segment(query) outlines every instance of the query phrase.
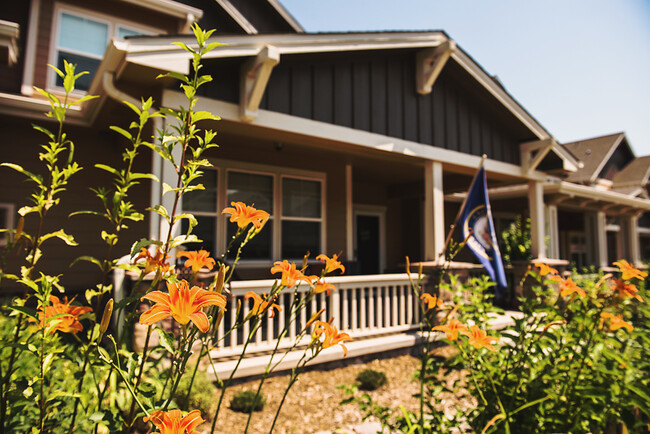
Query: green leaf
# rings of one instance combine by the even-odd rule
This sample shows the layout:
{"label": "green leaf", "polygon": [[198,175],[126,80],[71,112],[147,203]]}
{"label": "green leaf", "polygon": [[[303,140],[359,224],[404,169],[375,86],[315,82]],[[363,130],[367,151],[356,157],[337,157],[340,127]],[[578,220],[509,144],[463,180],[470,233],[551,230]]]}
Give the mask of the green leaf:
{"label": "green leaf", "polygon": [[160,344],[169,352],[173,354],[175,351],[174,347],[175,341],[175,337],[171,334],[166,332],[160,328],[156,326],[155,330],[158,334],[160,339]]}
{"label": "green leaf", "polygon": [[73,260],[73,261],[70,266],[71,267],[77,263],[77,262],[82,261],[89,262],[95,264],[99,269],[103,271],[103,266],[101,262],[97,259],[91,256],[80,256]]}
{"label": "green leaf", "polygon": [[81,104],[85,102],[99,97],[98,95],[86,95],[69,104],[70,106],[77,105]]}
{"label": "green leaf", "polygon": [[187,84],[190,84],[190,81],[188,77],[182,74],[175,72],[169,72],[167,73],[158,75],[156,78],[162,78],[167,77],[179,80]]}
{"label": "green leaf", "polygon": [[37,311],[33,309],[28,307],[22,306],[8,306],[11,310],[22,313],[34,319],[38,319]]}
{"label": "green leaf", "polygon": [[44,235],[41,240],[43,242],[51,238],[58,238],[65,242],[68,245],[72,246],[76,246],[79,244],[75,242],[75,241],[73,236],[65,233],[63,229],[59,229],[61,230]]}
{"label": "green leaf", "polygon": [[119,127],[115,126],[110,126],[110,129],[120,134],[126,138],[127,138],[130,142],[133,138],[130,132]]}
{"label": "green leaf", "polygon": [[95,167],[109,172],[117,176],[120,176],[120,172],[116,169],[107,165],[101,164],[95,164]]}
{"label": "green leaf", "polygon": [[0,166],[8,167],[17,171],[25,175],[31,179],[33,181],[39,184],[42,184],[42,178],[40,175],[34,174],[24,169],[20,166],[16,164],[10,163],[2,163]]}
{"label": "green leaf", "polygon": [[141,248],[145,248],[152,244],[160,246],[162,246],[163,242],[156,240],[151,240],[143,238],[143,239],[134,243],[131,248],[131,255],[130,253],[131,258],[135,257],[135,256],[139,251],[140,253]]}
{"label": "green leaf", "polygon": [[147,208],[147,211],[152,211],[157,213],[163,217],[167,220],[169,220],[169,215],[165,207],[159,204],[151,208]]}
{"label": "green leaf", "polygon": [[195,123],[196,122],[203,120],[219,120],[221,119],[217,116],[212,114],[212,113],[205,111],[198,111],[193,114],[192,119]]}

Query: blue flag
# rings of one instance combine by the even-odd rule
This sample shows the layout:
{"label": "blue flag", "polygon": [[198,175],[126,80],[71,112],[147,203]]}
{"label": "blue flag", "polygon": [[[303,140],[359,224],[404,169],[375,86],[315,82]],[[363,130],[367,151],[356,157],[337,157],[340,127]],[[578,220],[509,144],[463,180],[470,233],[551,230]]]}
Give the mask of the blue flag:
{"label": "blue flag", "polygon": [[[497,241],[487,190],[486,174],[482,166],[477,173],[467,198],[459,220],[462,230],[463,238],[467,240],[467,245],[484,267],[492,279],[498,284],[498,288],[506,288],[507,284],[502,260]],[[502,292],[498,290],[497,295]]]}

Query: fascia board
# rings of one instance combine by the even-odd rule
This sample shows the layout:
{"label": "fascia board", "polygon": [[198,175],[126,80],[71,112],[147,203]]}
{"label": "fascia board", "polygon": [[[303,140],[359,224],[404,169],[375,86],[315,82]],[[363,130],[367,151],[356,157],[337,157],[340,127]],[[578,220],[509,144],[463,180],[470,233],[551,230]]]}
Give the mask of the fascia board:
{"label": "fascia board", "polygon": [[575,184],[562,181],[563,182],[544,184],[544,193],[554,193],[577,196],[597,200],[628,206],[641,210],[650,211],[650,200],[638,199],[624,194],[603,190],[599,190],[592,187]]}
{"label": "fascia board", "polygon": [[[481,161],[482,157],[383,135],[285,114],[259,109],[257,118],[251,122],[245,124],[270,129],[358,146],[369,149],[414,157],[424,160],[448,163],[475,171]],[[238,123],[242,123],[240,116],[240,106],[236,104],[203,97],[197,102],[197,110],[205,110],[219,115],[221,119]],[[517,165],[493,160],[485,160],[486,171],[502,174],[527,180],[548,181],[548,176],[542,172],[523,173],[521,167]],[[162,104],[167,107],[175,107],[186,103],[186,98],[184,94],[175,90],[164,90]]]}
{"label": "fascia board", "polygon": [[120,0],[124,2],[134,4],[143,8],[156,11],[161,13],[179,18],[185,19],[189,16],[193,16],[197,20],[203,16],[203,10],[171,0]]}
{"label": "fascia board", "polygon": [[485,88],[518,119],[528,128],[541,140],[551,138],[551,135],[515,100],[485,72],[485,70],[461,49],[458,49],[453,52],[451,57],[461,65],[476,80]]}
{"label": "fascia board", "polygon": [[305,30],[286,8],[279,3],[278,0],[266,0],[282,17],[296,32],[304,34]]}
{"label": "fascia board", "polygon": [[601,160],[599,164],[592,174],[588,181],[590,184],[594,184],[598,178],[598,174],[600,173],[615,151],[619,146],[624,138],[626,137],[621,133],[617,138],[613,145],[609,149],[607,153]]}

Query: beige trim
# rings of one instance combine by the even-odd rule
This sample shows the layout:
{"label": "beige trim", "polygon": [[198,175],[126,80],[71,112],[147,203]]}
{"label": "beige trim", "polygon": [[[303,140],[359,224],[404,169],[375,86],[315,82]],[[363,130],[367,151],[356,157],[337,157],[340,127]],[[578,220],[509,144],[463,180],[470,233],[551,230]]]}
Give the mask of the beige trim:
{"label": "beige trim", "polygon": [[650,201],[648,200],[634,198],[623,194],[610,191],[599,190],[592,187],[575,184],[564,181],[559,183],[546,184],[544,187],[544,193],[556,193],[571,196],[604,201],[612,203],[615,206],[628,206],[638,210],[650,211]]}
{"label": "beige trim", "polygon": [[254,27],[236,7],[228,0],[215,0],[233,19],[247,34],[259,34],[258,30]]}
{"label": "beige trim", "polygon": [[283,6],[276,0],[266,0],[285,20],[296,32],[300,33],[304,33],[305,31],[304,29],[294,17],[289,13],[287,9]]}
{"label": "beige trim", "polygon": [[354,227],[353,204],[353,169],[351,164],[346,164],[346,241],[346,247],[345,258],[349,261],[354,261],[356,257],[354,249]]}
{"label": "beige trim", "polygon": [[417,92],[421,94],[426,94],[431,93],[433,85],[451,55],[456,49],[456,43],[452,40],[448,40],[441,43],[438,47],[425,49],[417,53],[416,58],[416,78]]}
{"label": "beige trim", "polygon": [[29,96],[34,93],[33,85],[35,64],[36,49],[40,5],[40,0],[31,0],[30,11],[26,40],[26,45],[24,57],[24,63],[23,76],[21,88],[21,94]]}
{"label": "beige trim", "polygon": [[443,164],[439,162],[428,162],[425,167],[424,186],[425,195],[424,208],[424,253],[425,261],[433,261],[439,263],[444,262],[445,235],[444,216]]}
{"label": "beige trim", "polygon": [[[563,162],[563,170],[567,172],[574,172],[583,167],[583,163],[577,160],[566,151],[563,147],[558,144],[554,138],[547,138],[547,139],[524,143],[520,145],[522,166],[523,170],[528,172],[536,169],[550,151],[554,152]],[[534,151],[537,151],[537,155],[533,156]]]}
{"label": "beige trim", "polygon": [[589,183],[593,184],[598,181],[598,174],[600,173],[615,151],[620,145],[625,136],[623,133],[619,134],[619,135],[614,143],[610,148],[605,156],[601,159],[600,163],[594,171],[588,181]]}
{"label": "beige trim", "polygon": [[257,116],[258,109],[273,69],[280,61],[280,56],[276,47],[268,45],[263,47],[255,58],[251,59],[242,65],[240,75],[240,99],[241,119],[248,122],[254,120]]}
{"label": "beige trim", "polygon": [[[284,114],[265,110],[259,110],[258,117],[249,125],[290,133],[352,145],[383,152],[405,155],[431,161],[437,161],[443,163],[446,167],[450,165],[460,168],[468,168],[473,173],[481,161],[481,157],[450,150],[341,126]],[[209,111],[217,114],[224,120],[241,123],[239,105],[209,98],[202,98],[198,101],[197,109]],[[485,165],[487,171],[524,179],[546,181],[549,177],[542,173],[536,172],[527,175],[523,174],[520,166],[508,163],[492,160],[486,160]],[[169,107],[175,107],[185,102],[185,95],[175,90],[164,90],[161,105]]]}
{"label": "beige trim", "polygon": [[528,185],[528,197],[531,232],[531,253],[534,258],[546,259],[545,234],[545,226],[544,197],[543,185],[539,182],[531,181]]}
{"label": "beige trim", "polygon": [[196,8],[171,0],[120,0],[124,2],[133,4],[137,6],[158,12],[178,18],[187,20],[191,16],[195,20],[200,19],[203,15],[203,10]]}
{"label": "beige trim", "polygon": [[[8,65],[12,65],[18,61],[18,50],[17,39],[19,38],[20,28],[18,24],[16,23],[3,20],[0,20],[0,46],[6,47],[7,53],[7,57],[6,62]],[[2,59],[3,64],[6,59]]]}
{"label": "beige trim", "polygon": [[518,119],[536,135],[541,140],[551,138],[551,135],[517,102],[490,76],[469,56],[463,50],[459,49],[452,52],[452,58],[458,62],[471,76],[485,88]]}

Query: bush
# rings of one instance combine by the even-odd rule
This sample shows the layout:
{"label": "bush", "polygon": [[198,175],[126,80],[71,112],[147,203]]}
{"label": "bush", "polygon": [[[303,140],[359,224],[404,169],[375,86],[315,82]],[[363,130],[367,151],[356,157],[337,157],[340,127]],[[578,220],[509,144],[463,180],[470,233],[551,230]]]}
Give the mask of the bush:
{"label": "bush", "polygon": [[217,396],[217,388],[210,380],[207,374],[201,370],[197,371],[193,382],[189,399],[187,399],[187,395],[193,371],[193,369],[187,369],[185,374],[180,381],[174,396],[175,401],[182,409],[187,410],[200,409],[202,414],[208,414],[212,412]]}
{"label": "bush", "polygon": [[261,411],[266,403],[266,399],[262,393],[258,396],[256,401],[256,391],[246,390],[238,393],[234,396],[230,403],[231,409],[239,412],[248,413],[252,411]]}
{"label": "bush", "polygon": [[360,383],[359,388],[363,390],[375,390],[383,385],[387,383],[387,378],[385,372],[378,371],[371,369],[366,369],[357,374],[356,381]]}

